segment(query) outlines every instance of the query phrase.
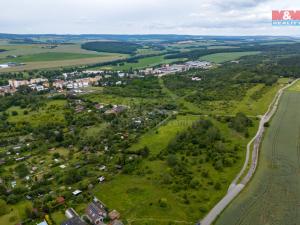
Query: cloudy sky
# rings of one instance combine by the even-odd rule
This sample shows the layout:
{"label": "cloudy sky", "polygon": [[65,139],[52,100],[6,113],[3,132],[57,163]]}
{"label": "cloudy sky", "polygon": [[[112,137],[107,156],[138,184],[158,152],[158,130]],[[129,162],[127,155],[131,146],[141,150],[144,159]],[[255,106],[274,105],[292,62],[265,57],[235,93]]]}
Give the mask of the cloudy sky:
{"label": "cloudy sky", "polygon": [[105,34],[185,34],[210,35],[289,35],[300,36],[300,27],[272,27],[271,22],[271,9],[287,9],[300,10],[300,0],[0,0],[1,11],[0,16],[0,33],[35,33],[80,34],[84,33]]}

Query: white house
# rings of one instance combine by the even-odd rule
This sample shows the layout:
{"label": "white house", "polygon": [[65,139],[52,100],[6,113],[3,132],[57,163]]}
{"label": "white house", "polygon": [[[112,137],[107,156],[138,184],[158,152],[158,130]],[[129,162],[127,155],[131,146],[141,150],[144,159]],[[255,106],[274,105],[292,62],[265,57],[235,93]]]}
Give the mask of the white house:
{"label": "white house", "polygon": [[101,183],[106,179],[104,178],[106,177],[102,176],[98,178],[99,182]]}

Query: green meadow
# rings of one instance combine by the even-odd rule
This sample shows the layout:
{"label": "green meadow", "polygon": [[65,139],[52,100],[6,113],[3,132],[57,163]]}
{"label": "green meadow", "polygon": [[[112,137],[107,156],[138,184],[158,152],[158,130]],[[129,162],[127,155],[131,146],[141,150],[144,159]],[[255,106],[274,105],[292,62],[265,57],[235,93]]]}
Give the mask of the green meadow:
{"label": "green meadow", "polygon": [[235,52],[221,53],[217,53],[204,56],[199,59],[204,60],[216,63],[222,63],[234,60],[236,60],[244,56],[256,55],[260,53],[259,51],[251,51],[247,52]]}
{"label": "green meadow", "polygon": [[[198,188],[184,192],[175,192],[170,188],[161,185],[161,177],[170,170],[165,161],[157,159],[153,160],[150,158],[142,162],[140,167],[140,171],[152,171],[143,175],[127,175],[121,174],[112,178],[106,182],[95,187],[94,194],[107,203],[109,208],[115,208],[119,210],[129,224],[136,225],[156,224],[160,225],[177,224],[192,224],[204,215],[207,209],[211,208],[226,192],[229,184],[242,166],[243,160],[241,160],[231,168],[226,168],[221,171],[216,171],[208,162],[201,165],[195,163],[197,157],[190,156],[188,159],[189,163],[189,168],[200,183]],[[129,149],[133,151],[147,146],[150,150],[150,154],[154,156],[167,147],[168,143],[180,132],[184,131],[199,119],[205,117],[188,115],[179,115],[174,119],[170,120],[156,130],[150,131],[142,136],[137,143]],[[209,117],[221,131],[225,138],[229,139],[233,144],[245,146],[248,141],[248,139],[228,128],[226,124],[220,123]],[[209,181],[201,179],[201,172],[203,169],[209,171],[210,176]],[[216,191],[213,186],[207,183],[222,182],[222,190]],[[189,196],[189,201],[188,205],[182,201],[183,194]],[[161,207],[159,202],[162,198],[167,203],[167,207]],[[241,158],[245,158],[245,151],[237,152]],[[256,131],[257,125],[250,129],[251,135]]]}
{"label": "green meadow", "polygon": [[4,59],[0,60],[0,63],[4,63],[8,61],[13,62],[23,63],[30,62],[46,61],[65,60],[75,59],[90,58],[97,57],[97,55],[89,54],[70,53],[50,52],[48,53],[43,53],[28,55],[21,56],[16,58],[6,59]]}
{"label": "green meadow", "polygon": [[[22,109],[19,107],[12,107],[7,110],[7,112],[9,116],[8,121],[11,122],[18,123],[27,122],[34,126],[38,126],[39,125],[50,121],[54,121],[60,123],[64,123],[65,121],[64,115],[63,113],[66,102],[65,100],[53,100],[48,102],[38,110],[37,111],[35,110],[31,111],[27,109]],[[17,113],[17,115],[13,115],[13,111]]]}
{"label": "green meadow", "polygon": [[[113,66],[108,66],[102,67],[100,68],[105,69],[110,70],[108,69],[117,70],[128,70],[132,68],[133,69],[140,69],[148,67],[153,67],[158,65],[172,63],[172,62],[180,60],[181,59],[164,59],[164,56],[155,56],[151,57],[148,57],[140,59],[139,59],[137,63],[125,63],[121,65]],[[95,69],[97,69],[96,67]]]}

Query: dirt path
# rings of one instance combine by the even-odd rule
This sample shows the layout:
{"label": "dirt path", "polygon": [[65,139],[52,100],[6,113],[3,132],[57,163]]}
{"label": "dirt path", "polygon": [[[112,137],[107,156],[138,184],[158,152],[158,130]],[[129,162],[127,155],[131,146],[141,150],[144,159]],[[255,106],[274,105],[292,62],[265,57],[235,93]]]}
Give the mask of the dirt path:
{"label": "dirt path", "polygon": [[300,207],[300,188],[299,190],[300,179],[300,92],[285,92],[282,96],[282,100],[273,119],[270,127],[267,131],[262,142],[259,165],[254,177],[246,188],[220,216],[216,223],[218,225],[262,225],[266,224],[275,225],[293,225],[300,224],[300,217],[299,213]]}
{"label": "dirt path", "polygon": [[[262,116],[260,121],[259,128],[254,138],[249,142],[247,146],[246,159],[244,165],[242,169],[237,176],[233,181],[230,186],[226,195],[223,199],[217,203],[217,204],[206,216],[201,222],[201,225],[208,225],[212,224],[215,220],[237,195],[241,192],[252,177],[257,167],[259,147],[262,139],[265,128],[264,129],[264,124],[270,120],[276,111],[278,107],[283,91],[298,81],[298,79],[278,91],[272,102],[269,107],[267,112]],[[252,157],[251,164],[249,170],[245,173],[248,168],[252,144],[253,144]],[[237,182],[242,179],[241,184]],[[241,177],[246,173],[246,175],[243,178]]]}

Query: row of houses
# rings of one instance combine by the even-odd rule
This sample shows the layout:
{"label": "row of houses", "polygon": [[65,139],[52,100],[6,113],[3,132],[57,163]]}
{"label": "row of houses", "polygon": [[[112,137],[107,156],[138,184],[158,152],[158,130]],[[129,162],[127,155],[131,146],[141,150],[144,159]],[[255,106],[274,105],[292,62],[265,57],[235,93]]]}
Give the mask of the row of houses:
{"label": "row of houses", "polygon": [[77,79],[70,81],[61,80],[57,80],[52,83],[52,86],[56,88],[57,89],[65,89],[63,88],[71,89],[75,89],[79,88],[88,87],[88,86],[97,84],[102,78],[101,76],[96,76],[94,77],[89,77],[85,78]]}
{"label": "row of houses", "polygon": [[[0,95],[11,94],[15,93],[19,87],[23,86],[27,86],[31,88],[33,90],[40,91],[47,90],[50,86],[48,79],[44,78],[32,78],[34,79],[26,80],[20,80],[10,79],[8,82],[9,84],[5,86],[0,86]],[[86,87],[97,84],[102,78],[101,76],[96,76],[94,77],[90,77],[72,80],[70,81],[61,80],[57,80],[52,83],[52,86],[57,89],[65,89],[63,88],[72,89],[76,89]]]}
{"label": "row of houses", "polygon": [[50,85],[48,81],[48,79],[42,78],[32,78],[34,79],[26,80],[19,80],[11,79],[7,82],[10,84],[4,86],[0,86],[0,95],[11,94],[15,93],[20,86],[27,86],[34,90],[38,91],[42,91],[48,89]]}
{"label": "row of houses", "polygon": [[94,70],[96,71],[90,70],[86,70],[81,72],[75,71],[61,74],[63,75],[65,79],[72,77],[82,75],[80,74],[95,75],[99,75],[104,74],[104,71],[100,70],[98,71]]}
{"label": "row of houses", "polygon": [[188,61],[188,62],[181,64],[175,64],[171,65],[167,64],[159,68],[153,69],[155,68],[147,68],[143,70],[140,70],[139,73],[147,75],[160,75],[160,76],[178,72],[182,72],[187,71],[193,69],[200,69],[198,68],[204,69],[208,69],[212,67],[212,65],[210,62],[204,61]]}
{"label": "row of houses", "polygon": [[26,86],[38,84],[44,84],[49,87],[49,84],[48,79],[44,78],[32,78],[34,79],[26,80],[18,80],[12,79],[8,81],[10,87],[13,88],[17,89],[18,87],[26,85]]}

